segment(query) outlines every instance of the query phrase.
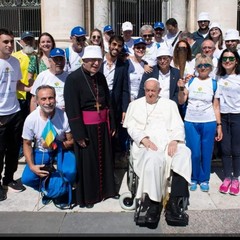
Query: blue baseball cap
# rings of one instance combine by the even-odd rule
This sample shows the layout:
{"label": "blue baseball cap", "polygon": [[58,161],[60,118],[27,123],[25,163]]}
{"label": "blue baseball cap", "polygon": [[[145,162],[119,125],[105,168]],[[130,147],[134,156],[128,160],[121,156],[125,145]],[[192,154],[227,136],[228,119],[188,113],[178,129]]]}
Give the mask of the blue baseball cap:
{"label": "blue baseball cap", "polygon": [[142,38],[137,38],[139,39],[135,39],[134,42],[134,46],[140,44],[145,44],[146,46],[146,43],[144,39]]}
{"label": "blue baseball cap", "polygon": [[60,56],[61,57],[65,57],[65,53],[64,50],[63,50],[59,48],[53,48],[50,52],[49,57],[51,58]]}
{"label": "blue baseball cap", "polygon": [[103,32],[108,32],[113,31],[113,29],[111,25],[107,25],[103,28]]}
{"label": "blue baseball cap", "polygon": [[71,31],[71,36],[82,37],[80,36],[85,36],[86,34],[86,33],[85,29],[80,26],[78,26],[74,27]]}
{"label": "blue baseball cap", "polygon": [[23,32],[21,36],[21,40],[23,40],[25,38],[30,37],[34,38],[34,34],[32,32],[26,31],[27,32]]}
{"label": "blue baseball cap", "polygon": [[164,23],[162,22],[155,22],[154,25],[154,29],[161,28],[161,29],[165,29]]}

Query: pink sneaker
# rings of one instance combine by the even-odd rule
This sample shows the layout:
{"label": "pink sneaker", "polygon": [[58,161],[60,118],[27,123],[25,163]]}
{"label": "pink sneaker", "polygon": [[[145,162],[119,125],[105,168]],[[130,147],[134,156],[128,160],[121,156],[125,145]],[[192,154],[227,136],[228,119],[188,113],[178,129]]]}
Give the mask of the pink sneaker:
{"label": "pink sneaker", "polygon": [[237,179],[233,180],[230,188],[229,194],[237,196],[239,193],[239,181],[240,180]]}
{"label": "pink sneaker", "polygon": [[228,193],[230,185],[231,185],[231,179],[229,178],[225,178],[219,189],[219,193],[220,192],[225,194]]}

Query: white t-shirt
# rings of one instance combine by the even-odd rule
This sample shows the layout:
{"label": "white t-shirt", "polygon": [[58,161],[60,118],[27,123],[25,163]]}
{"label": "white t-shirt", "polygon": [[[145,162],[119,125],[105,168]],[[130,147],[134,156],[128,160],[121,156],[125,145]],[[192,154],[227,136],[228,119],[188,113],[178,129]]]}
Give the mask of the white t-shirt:
{"label": "white t-shirt", "polygon": [[20,106],[17,97],[16,89],[18,80],[22,79],[22,75],[19,61],[15,57],[11,56],[6,60],[0,59],[0,116],[3,116],[12,114],[17,112],[20,111]]}
{"label": "white t-shirt", "polygon": [[218,78],[218,85],[219,91],[217,95],[216,93],[216,97],[220,98],[220,112],[223,113],[240,113],[240,75],[233,74],[231,75],[227,75]]}
{"label": "white t-shirt", "polygon": [[130,85],[130,89],[131,101],[135,100],[136,99],[138,94],[139,88],[141,82],[142,76],[144,72],[144,64],[142,61],[141,63],[133,61],[132,59],[129,59],[129,66],[128,70]]}
{"label": "white t-shirt", "polygon": [[[200,80],[196,76],[190,85],[186,84],[186,88],[187,88],[189,92],[188,97],[188,103],[185,118],[184,120],[192,122],[196,122],[203,123],[207,122],[216,121],[216,117],[214,112],[212,100],[213,100],[214,92],[213,87],[212,78],[209,78],[205,80]],[[217,87],[216,93],[215,94],[217,93],[218,89]],[[217,99],[216,94],[215,96]]]}
{"label": "white t-shirt", "polygon": [[[24,123],[22,135],[22,139],[33,140],[35,141],[35,148],[41,151],[43,151],[47,152],[48,150],[43,148],[42,145],[42,138],[41,136],[47,122],[48,121],[41,118],[40,113],[40,106],[38,106],[35,110],[28,115]],[[67,116],[65,112],[63,110],[56,108],[55,113],[51,121],[57,133],[56,139],[62,142],[65,138],[65,133],[71,132],[70,131],[70,129]]]}
{"label": "white t-shirt", "polygon": [[65,105],[63,93],[65,82],[68,75],[68,73],[64,71],[63,73],[58,75],[53,75],[55,74],[51,73],[49,69],[47,69],[39,74],[34,82],[34,83],[31,90],[31,94],[36,95],[36,90],[39,86],[44,85],[49,85],[55,88],[56,94],[56,104],[58,108],[64,109],[65,107]]}
{"label": "white t-shirt", "polygon": [[69,57],[68,55],[69,59],[68,58],[69,62],[70,63],[68,63],[66,58],[66,62],[65,64],[64,71],[65,71],[69,73],[73,72],[74,71],[80,67],[81,67],[82,63],[83,63],[82,58],[82,57],[84,53],[84,49],[79,53],[75,52],[72,48],[72,46],[69,46]]}
{"label": "white t-shirt", "polygon": [[157,52],[158,46],[156,42],[152,42],[151,44],[147,45],[146,46],[146,51],[142,59],[148,62],[148,65],[153,66],[157,65]]}

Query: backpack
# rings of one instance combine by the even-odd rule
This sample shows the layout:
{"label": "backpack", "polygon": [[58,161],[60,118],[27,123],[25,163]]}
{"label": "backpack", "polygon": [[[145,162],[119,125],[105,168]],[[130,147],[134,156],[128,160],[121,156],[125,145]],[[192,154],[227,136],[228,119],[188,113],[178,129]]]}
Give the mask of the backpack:
{"label": "backpack", "polygon": [[65,151],[58,145],[56,158],[57,162],[57,168],[55,171],[51,171],[47,177],[42,180],[40,190],[43,196],[47,197],[47,198],[52,200],[56,207],[63,209],[72,209],[72,188],[75,181],[76,173],[76,161],[75,156],[73,152],[69,150]]}
{"label": "backpack", "polygon": [[[183,105],[179,105],[179,108],[180,114],[182,118],[183,119],[184,119],[186,111],[187,105],[188,104],[187,99],[186,101]],[[212,78],[212,85],[214,94],[214,96],[217,89],[217,80]],[[192,77],[188,82],[188,87],[190,86],[194,79],[194,77]]]}

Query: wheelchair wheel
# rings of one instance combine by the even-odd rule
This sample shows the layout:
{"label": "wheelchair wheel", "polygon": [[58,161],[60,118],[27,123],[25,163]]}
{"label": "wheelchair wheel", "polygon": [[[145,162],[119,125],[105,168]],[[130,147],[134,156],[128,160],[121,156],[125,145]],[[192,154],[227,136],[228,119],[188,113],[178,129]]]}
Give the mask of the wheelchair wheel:
{"label": "wheelchair wheel", "polygon": [[127,192],[122,194],[121,195],[119,199],[119,202],[121,207],[126,210],[134,210],[136,206],[136,202],[134,197],[133,199],[131,192]]}

